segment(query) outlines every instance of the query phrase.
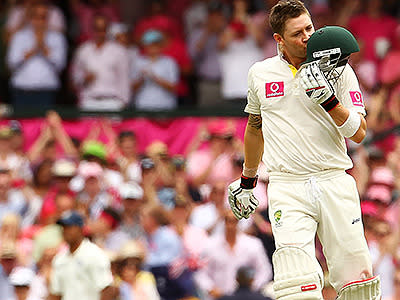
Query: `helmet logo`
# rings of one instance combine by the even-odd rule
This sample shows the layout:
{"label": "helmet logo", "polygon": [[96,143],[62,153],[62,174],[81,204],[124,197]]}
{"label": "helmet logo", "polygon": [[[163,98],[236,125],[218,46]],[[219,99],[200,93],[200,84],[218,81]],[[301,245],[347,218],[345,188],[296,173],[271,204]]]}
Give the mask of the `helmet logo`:
{"label": "helmet logo", "polygon": [[341,54],[341,49],[339,48],[331,48],[333,49],[329,49],[318,51],[313,53],[313,58],[319,58],[323,56],[335,54]]}

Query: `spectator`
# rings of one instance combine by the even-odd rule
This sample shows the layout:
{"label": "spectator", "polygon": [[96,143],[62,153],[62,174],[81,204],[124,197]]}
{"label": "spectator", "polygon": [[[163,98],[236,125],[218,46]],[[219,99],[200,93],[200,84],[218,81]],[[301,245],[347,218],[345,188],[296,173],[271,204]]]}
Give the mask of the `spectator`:
{"label": "spectator", "polygon": [[79,35],[77,38],[78,43],[82,43],[92,39],[97,35],[95,28],[92,25],[97,17],[98,15],[102,15],[112,22],[118,22],[120,19],[117,6],[116,1],[100,0],[91,0],[87,1],[77,0],[69,0],[70,8],[74,15],[76,16],[79,28]]}
{"label": "spectator", "polygon": [[15,295],[13,287],[9,279],[9,276],[13,269],[16,265],[16,248],[15,244],[11,243],[5,243],[1,245],[0,252],[0,296],[6,300],[15,300]]}
{"label": "spectator", "polygon": [[144,238],[144,231],[140,223],[140,213],[142,209],[144,204],[143,197],[143,189],[136,183],[126,183],[120,187],[120,193],[122,200],[122,215],[121,219],[120,230],[128,234],[131,239],[138,240]]}
{"label": "spectator", "polygon": [[22,4],[12,7],[8,14],[6,26],[6,39],[8,40],[17,32],[29,25],[29,20],[34,9],[35,5],[39,4],[46,5],[49,11],[48,21],[48,26],[49,30],[62,32],[66,31],[65,19],[60,9],[55,6],[50,4],[45,0],[22,0]]}
{"label": "spectator", "polygon": [[158,293],[155,279],[153,275],[149,272],[141,270],[141,266],[145,256],[145,252],[142,246],[137,241],[129,241],[124,245],[120,251],[119,256],[121,260],[120,273],[121,278],[124,282],[120,285],[121,300],[159,300],[160,298]]}
{"label": "spectator", "polygon": [[208,7],[208,16],[205,23],[200,26],[190,34],[188,44],[191,56],[195,62],[196,70],[196,74],[198,78],[197,84],[198,96],[197,102],[200,107],[212,106],[218,104],[221,99],[222,101],[220,80],[221,78],[221,72],[219,63],[218,40],[226,25],[226,19],[223,13],[223,6],[221,2],[211,1]]}
{"label": "spectator", "polygon": [[195,291],[191,273],[187,268],[184,258],[184,251],[181,240],[174,230],[168,227],[169,221],[165,210],[160,206],[148,206],[142,211],[141,218],[142,225],[146,233],[148,254],[145,261],[145,264],[156,278],[158,291],[162,299],[169,300],[187,297],[195,295]]}
{"label": "spectator", "polygon": [[248,0],[233,0],[233,16],[228,26],[220,37],[219,42],[220,58],[220,64],[222,79],[222,97],[227,100],[225,104],[230,106],[244,108],[246,102],[247,90],[247,72],[249,68],[253,63],[263,59],[263,53],[261,49],[264,41],[264,36],[262,26],[256,26],[246,20],[249,18],[248,9]]}
{"label": "spectator", "polygon": [[120,45],[112,41],[107,41],[107,33],[109,24],[107,18],[98,14],[93,20],[92,24],[94,33],[93,39],[84,43],[77,49],[72,65],[72,79],[79,96],[79,107],[83,110],[121,110],[128,104],[129,96],[129,57],[127,51]]}
{"label": "spectator", "polygon": [[29,297],[30,287],[31,284],[35,275],[35,273],[30,269],[26,267],[18,267],[14,268],[10,275],[10,282],[13,286],[15,291],[15,300],[37,300],[39,299],[34,299],[31,297]]}
{"label": "spectator", "polygon": [[32,14],[30,20],[30,26],[16,32],[11,39],[8,51],[7,62],[12,74],[11,77],[11,85],[12,103],[15,109],[37,108],[46,109],[52,107],[55,103],[57,91],[60,87],[59,73],[64,68],[66,61],[66,54],[67,46],[63,34],[49,29],[48,24],[49,9],[46,5],[38,4],[32,8]]}
{"label": "spectator", "polygon": [[97,246],[83,237],[83,227],[84,223],[81,215],[74,211],[69,211],[62,215],[58,222],[63,228],[63,237],[68,246],[68,250],[57,254],[52,263],[52,272],[50,282],[50,299],[74,300],[79,299],[113,299],[113,295],[110,286],[113,280],[110,267],[110,262],[105,253]]}
{"label": "spectator", "polygon": [[249,300],[272,300],[269,298],[265,297],[258,292],[255,292],[251,290],[255,277],[255,270],[250,267],[240,267],[237,272],[236,279],[238,286],[237,290],[230,296],[224,296],[218,299],[221,300],[240,300],[244,299]]}
{"label": "spectator", "polygon": [[133,68],[132,73],[132,86],[135,93],[135,107],[139,110],[170,110],[177,107],[176,86],[178,80],[179,72],[176,64],[172,59],[162,55],[162,47],[163,36],[161,32],[156,30],[150,30],[145,32],[141,40],[144,47],[144,56],[139,58]]}
{"label": "spectator", "polygon": [[[228,182],[232,179],[233,173],[231,159],[233,154],[234,136],[233,138],[234,129],[233,125],[227,121],[217,120],[211,122],[208,126],[208,139],[209,143],[208,147],[197,150],[188,156],[187,170],[189,178],[195,187],[198,187],[204,184],[211,184],[220,181]],[[221,170],[225,170],[222,173]]]}
{"label": "spectator", "polygon": [[135,182],[140,184],[141,180],[141,171],[140,162],[137,151],[137,145],[136,136],[133,131],[121,131],[118,136],[118,139],[117,143],[119,147],[120,156],[117,158],[117,162],[118,162],[126,180]]}
{"label": "spectator", "polygon": [[270,262],[268,260],[261,242],[256,238],[239,232],[237,228],[238,221],[230,210],[224,212],[225,226],[225,232],[210,239],[210,240],[203,254],[208,264],[196,274],[196,281],[201,288],[206,292],[211,299],[217,299],[223,295],[231,295],[235,290],[235,277],[238,269],[243,266],[249,266],[255,269],[254,281],[252,285],[252,289],[259,290],[272,279],[272,270]]}

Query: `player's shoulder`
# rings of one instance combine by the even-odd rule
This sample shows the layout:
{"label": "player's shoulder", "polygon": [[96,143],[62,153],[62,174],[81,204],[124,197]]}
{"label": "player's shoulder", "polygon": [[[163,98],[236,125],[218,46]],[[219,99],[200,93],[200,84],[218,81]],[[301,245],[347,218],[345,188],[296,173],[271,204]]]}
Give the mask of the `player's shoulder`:
{"label": "player's shoulder", "polygon": [[249,72],[250,73],[268,70],[272,67],[276,65],[280,62],[279,56],[277,55],[278,56],[274,56],[255,63],[250,67]]}

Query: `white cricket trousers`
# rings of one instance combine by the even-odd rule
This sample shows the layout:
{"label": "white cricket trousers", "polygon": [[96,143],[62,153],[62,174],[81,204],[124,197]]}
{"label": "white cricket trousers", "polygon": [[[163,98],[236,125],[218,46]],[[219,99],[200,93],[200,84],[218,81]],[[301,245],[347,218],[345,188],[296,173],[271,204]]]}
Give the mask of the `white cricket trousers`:
{"label": "white cricket trousers", "polygon": [[329,170],[307,176],[292,175],[284,173],[270,173],[268,190],[269,214],[276,246],[278,248],[286,246],[295,246],[303,249],[315,260],[315,234],[318,234],[328,266],[330,283],[338,292],[342,286],[351,281],[358,280],[363,272],[368,272],[372,275],[372,266],[369,251],[365,238],[361,215],[360,201],[354,178],[342,170]]}

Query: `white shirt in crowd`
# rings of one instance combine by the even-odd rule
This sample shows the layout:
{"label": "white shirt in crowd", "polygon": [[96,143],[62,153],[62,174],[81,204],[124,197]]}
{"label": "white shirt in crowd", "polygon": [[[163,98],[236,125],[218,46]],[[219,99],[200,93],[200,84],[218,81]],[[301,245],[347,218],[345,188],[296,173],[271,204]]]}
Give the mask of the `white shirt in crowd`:
{"label": "white shirt in crowd", "polygon": [[57,254],[52,263],[52,273],[50,283],[50,292],[55,295],[61,295],[63,300],[75,300],[79,299],[92,300],[100,300],[101,291],[110,285],[113,279],[110,267],[110,262],[105,253],[95,244],[85,239],[74,253],[71,254],[68,249],[64,252]]}
{"label": "white shirt in crowd", "polygon": [[[88,110],[121,110],[128,102],[130,95],[129,73],[130,69],[130,58],[127,50],[115,42],[106,41],[99,49],[93,41],[88,41],[78,48],[73,61],[72,77],[75,84],[81,87],[79,92],[80,96],[80,108]],[[95,75],[94,81],[83,87],[84,78],[88,72]]]}
{"label": "white shirt in crowd", "polygon": [[263,59],[263,54],[262,49],[257,46],[253,38],[247,37],[241,40],[234,40],[227,47],[227,48],[220,53],[219,58],[222,82],[222,94],[224,99],[236,99],[238,98],[245,99],[247,94],[247,73],[249,69],[254,63]]}
{"label": "white shirt in crowd", "polygon": [[30,90],[57,90],[60,86],[59,72],[64,68],[66,62],[67,44],[63,34],[55,31],[47,31],[45,38],[45,43],[49,50],[48,58],[41,54],[36,54],[25,61],[25,54],[36,46],[36,39],[35,34],[31,28],[26,28],[14,34],[10,42],[7,58],[7,63],[12,72],[11,79],[11,84],[14,88]]}
{"label": "white shirt in crowd", "polygon": [[[6,26],[7,30],[11,31],[16,29],[18,25],[26,21],[28,18],[25,7],[19,5],[10,9],[8,16]],[[63,14],[61,10],[55,6],[51,5],[49,6],[48,27],[51,30],[58,31],[62,32],[65,31],[66,25],[65,19]]]}
{"label": "white shirt in crowd", "polygon": [[[352,162],[347,153],[345,141],[331,117],[322,107],[315,104],[309,99],[299,82],[299,77],[294,67],[288,64],[280,54],[276,56],[254,64],[248,72],[248,103],[245,112],[262,116],[262,129],[264,140],[269,142],[264,143],[264,151],[263,160],[269,172],[280,172],[301,175],[332,169],[348,169],[352,167]],[[344,107],[365,114],[364,106],[361,93],[356,76],[350,65],[347,64],[335,87],[337,97]]]}
{"label": "white shirt in crowd", "polygon": [[[177,95],[162,87],[148,78],[145,78],[143,84],[137,91],[135,95],[135,107],[140,110],[169,110],[177,107]],[[165,56],[160,56],[157,60],[153,61],[146,57],[138,57],[136,64],[133,65],[132,70],[132,77],[133,81],[139,80],[145,70],[148,72],[152,73],[156,76],[174,84],[178,83],[179,75],[179,70],[177,65],[173,59]]]}

